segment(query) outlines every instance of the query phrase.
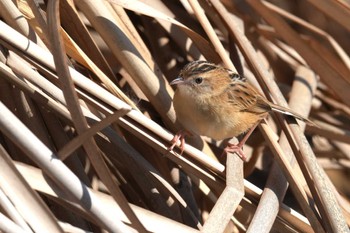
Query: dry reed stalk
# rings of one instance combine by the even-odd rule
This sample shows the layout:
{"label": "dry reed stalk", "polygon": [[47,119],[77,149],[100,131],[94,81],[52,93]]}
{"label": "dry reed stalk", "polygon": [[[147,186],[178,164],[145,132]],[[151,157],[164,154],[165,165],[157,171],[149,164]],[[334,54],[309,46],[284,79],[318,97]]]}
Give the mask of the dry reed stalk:
{"label": "dry reed stalk", "polygon": [[[296,2],[281,1],[277,4],[265,1],[248,1],[239,3],[225,0],[196,1],[118,0],[65,0],[40,3],[35,0],[5,1],[0,2],[0,100],[1,160],[8,165],[1,171],[0,194],[0,229],[6,232],[39,231],[62,232],[100,231],[104,229],[113,232],[166,232],[347,232],[350,221],[349,191],[343,186],[349,182],[345,175],[349,166],[349,145],[350,115],[347,89],[349,85],[349,46],[345,43],[349,30],[346,19],[349,15],[349,6],[342,2],[310,1],[298,4],[311,8],[300,9]],[[245,168],[239,158],[231,154],[226,159],[215,155],[221,153],[223,143],[197,137],[187,140],[183,157],[167,149],[173,133],[180,128],[172,104],[173,89],[169,85],[186,61],[203,59],[222,64],[244,75],[272,101],[287,106],[286,95],[291,107],[310,117],[320,127],[306,126],[306,136],[302,133],[303,125],[277,115],[259,126],[261,133],[252,136],[244,150],[253,155]],[[329,17],[327,21],[314,21],[325,16]],[[287,202],[292,192],[294,202]]]}
{"label": "dry reed stalk", "polygon": [[[265,231],[261,229],[271,229],[279,209],[279,203],[281,203],[284,197],[288,187],[288,183],[277,163],[274,163],[271,169],[264,191],[262,195],[254,218],[248,229],[249,232]],[[301,67],[297,70],[296,77],[292,90],[289,106],[298,112],[302,112],[306,116],[310,110],[307,106],[311,106],[312,94],[315,90],[317,85],[317,81],[313,72],[305,67]],[[286,149],[289,145],[285,135],[281,135],[279,143],[284,151],[291,151]],[[287,158],[291,163],[292,167],[296,167],[293,155],[289,153],[286,153]],[[305,128],[305,124],[301,123],[301,128]],[[301,107],[305,109],[303,112],[300,108]],[[309,86],[312,87],[310,92]],[[308,98],[304,97],[308,96]]]}

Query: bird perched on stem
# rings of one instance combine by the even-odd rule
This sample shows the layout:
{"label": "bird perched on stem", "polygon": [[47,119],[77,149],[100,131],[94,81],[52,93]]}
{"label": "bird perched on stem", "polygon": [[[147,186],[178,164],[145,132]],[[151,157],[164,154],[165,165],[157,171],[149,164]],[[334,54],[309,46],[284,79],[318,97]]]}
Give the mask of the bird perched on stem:
{"label": "bird perched on stem", "polygon": [[266,117],[270,111],[279,112],[283,114],[292,116],[300,120],[313,124],[310,120],[287,108],[271,103],[253,86],[243,77],[236,73],[223,67],[204,61],[193,61],[186,65],[181,71],[178,77],[169,84],[178,86],[174,96],[173,102],[178,121],[182,124],[185,129],[178,132],[172,140],[172,144],[168,149],[172,150],[180,139],[180,148],[182,153],[184,149],[185,135],[190,134],[204,135],[212,138],[218,140],[234,137],[247,132],[242,140],[236,145],[232,144],[228,144],[224,151],[237,153],[245,162],[246,158],[243,152],[242,148],[248,138],[260,121]]}

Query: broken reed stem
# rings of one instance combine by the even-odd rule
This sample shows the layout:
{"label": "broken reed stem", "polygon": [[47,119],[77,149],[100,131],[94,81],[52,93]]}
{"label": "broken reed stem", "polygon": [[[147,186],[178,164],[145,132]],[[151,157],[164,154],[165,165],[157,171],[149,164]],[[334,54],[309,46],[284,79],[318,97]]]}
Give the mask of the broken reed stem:
{"label": "broken reed stem", "polygon": [[243,173],[243,162],[240,157],[233,153],[227,153],[226,170],[226,186],[224,190],[216,202],[210,213],[208,218],[203,226],[202,232],[207,233],[220,233],[224,232],[227,225],[231,219],[236,209],[244,196]]}

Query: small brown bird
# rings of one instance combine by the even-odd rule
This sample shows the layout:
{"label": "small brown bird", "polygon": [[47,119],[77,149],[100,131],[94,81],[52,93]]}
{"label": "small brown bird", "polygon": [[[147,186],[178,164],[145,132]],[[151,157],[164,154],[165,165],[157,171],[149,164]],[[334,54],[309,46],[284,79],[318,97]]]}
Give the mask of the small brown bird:
{"label": "small brown bird", "polygon": [[172,140],[172,145],[168,148],[172,150],[179,139],[181,142],[180,146],[182,154],[184,147],[184,138],[186,134],[191,134],[204,135],[212,138],[218,140],[234,137],[247,132],[243,139],[236,145],[232,144],[228,144],[224,151],[227,152],[236,152],[245,162],[246,158],[243,152],[242,148],[248,138],[260,121],[265,118],[270,111],[274,111],[289,115],[306,122],[312,123],[311,121],[289,109],[272,103],[259,93],[255,87],[248,83],[246,79],[230,70],[214,64],[204,61],[193,61],[186,65],[182,70],[177,78],[169,84],[173,85],[177,84],[177,89],[174,96],[174,107],[178,119],[185,129],[177,133]]}

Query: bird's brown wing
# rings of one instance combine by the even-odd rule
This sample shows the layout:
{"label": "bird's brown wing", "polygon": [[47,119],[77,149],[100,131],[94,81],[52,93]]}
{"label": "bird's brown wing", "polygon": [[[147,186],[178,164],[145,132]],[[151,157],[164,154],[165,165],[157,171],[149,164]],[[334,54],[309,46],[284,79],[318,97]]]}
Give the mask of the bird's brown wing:
{"label": "bird's brown wing", "polygon": [[244,111],[253,113],[258,114],[263,114],[267,112],[272,110],[266,99],[262,96],[260,94],[252,85],[244,81],[243,82],[239,81],[236,81],[231,83],[230,87],[227,88],[225,92],[227,101],[234,107],[237,108],[237,111]]}

